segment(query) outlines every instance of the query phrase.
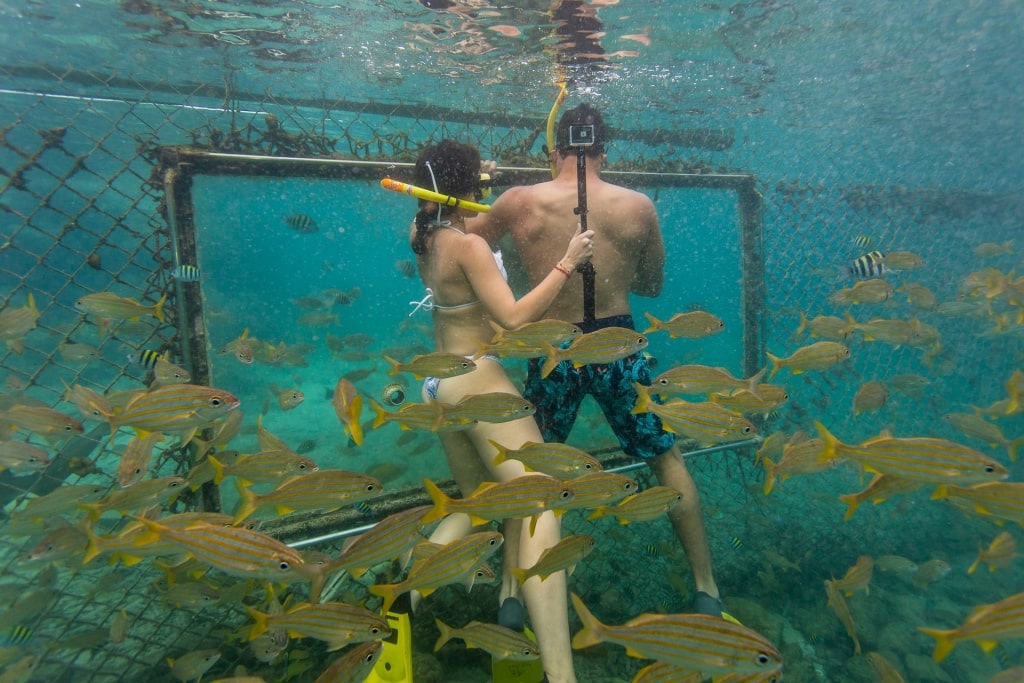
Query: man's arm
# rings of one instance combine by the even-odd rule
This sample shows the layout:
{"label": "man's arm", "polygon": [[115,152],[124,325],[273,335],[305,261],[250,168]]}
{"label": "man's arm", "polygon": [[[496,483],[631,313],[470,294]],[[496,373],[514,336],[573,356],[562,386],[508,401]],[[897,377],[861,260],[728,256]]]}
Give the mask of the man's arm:
{"label": "man's arm", "polygon": [[491,212],[481,213],[467,219],[466,224],[467,232],[479,235],[485,239],[493,249],[502,237],[510,231],[515,215],[515,195],[520,188],[510,188],[497,197],[491,208]]}
{"label": "man's arm", "polygon": [[646,240],[641,249],[636,269],[630,287],[630,291],[638,296],[653,297],[660,295],[664,283],[665,249],[656,211],[648,199],[648,207],[642,214],[648,227]]}

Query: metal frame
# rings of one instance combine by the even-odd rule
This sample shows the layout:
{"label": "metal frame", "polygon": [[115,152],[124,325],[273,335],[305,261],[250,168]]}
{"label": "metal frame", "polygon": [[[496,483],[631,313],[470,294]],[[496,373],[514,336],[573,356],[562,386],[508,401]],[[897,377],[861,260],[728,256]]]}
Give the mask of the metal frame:
{"label": "metal frame", "polygon": [[[163,147],[160,154],[168,216],[177,263],[196,263],[196,233],[192,200],[192,182],[195,175],[289,177],[375,181],[396,168],[411,168],[413,164],[334,159],[281,157],[216,153],[185,147]],[[743,356],[744,372],[749,376],[757,372],[763,365],[766,316],[763,251],[763,199],[757,189],[755,176],[748,174],[699,174],[603,171],[604,175],[625,186],[719,189],[736,192],[740,232],[742,280]],[[206,356],[207,332],[202,313],[202,293],[198,283],[177,283],[180,320],[186,321],[190,328],[181,331],[182,354],[195,382],[208,383],[210,364]],[[366,520],[351,511],[341,511],[328,515],[305,515],[278,525],[275,534],[289,539],[309,538],[344,525],[360,526]],[[549,169],[501,167],[501,186],[534,184],[551,178]],[[374,502],[383,514],[412,505],[429,502],[421,490],[399,491]],[[747,440],[724,448],[746,448],[757,442]],[[614,458],[605,465],[636,469]],[[716,448],[692,451],[693,455],[723,450]],[[322,538],[336,538],[348,532],[337,532]],[[307,545],[310,540],[295,540],[296,545]],[[445,487],[454,492],[453,483],[445,481]]]}

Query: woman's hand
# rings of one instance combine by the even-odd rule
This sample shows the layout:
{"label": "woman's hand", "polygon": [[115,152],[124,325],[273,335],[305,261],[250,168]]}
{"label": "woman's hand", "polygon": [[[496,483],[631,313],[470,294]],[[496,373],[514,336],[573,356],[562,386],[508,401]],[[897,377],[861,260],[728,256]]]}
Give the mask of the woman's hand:
{"label": "woman's hand", "polygon": [[593,242],[594,230],[588,230],[585,232],[577,232],[569,243],[566,253],[559,262],[571,272],[584,263],[589,262],[593,255]]}

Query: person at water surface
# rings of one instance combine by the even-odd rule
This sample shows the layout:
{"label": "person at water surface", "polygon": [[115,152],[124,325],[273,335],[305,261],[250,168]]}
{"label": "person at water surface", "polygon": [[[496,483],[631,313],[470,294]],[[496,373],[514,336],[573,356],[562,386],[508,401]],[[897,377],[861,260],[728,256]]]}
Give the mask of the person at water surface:
{"label": "person at water surface", "polygon": [[[600,111],[583,103],[563,114],[557,126],[556,149],[550,151],[557,172],[553,180],[535,185],[510,188],[498,197],[489,213],[478,215],[467,223],[469,230],[493,245],[510,234],[531,283],[535,285],[545,279],[551,251],[579,229],[574,212],[579,203],[577,147],[570,145],[570,127],[592,126],[591,145],[584,147],[588,225],[594,233],[594,255],[591,261],[596,272],[594,321],[584,321],[582,277],[572,278],[554,300],[546,316],[577,324],[586,333],[613,326],[634,329],[628,295],[657,297],[664,283],[665,250],[657,213],[652,200],[643,194],[602,180],[608,131]],[[697,489],[671,434],[664,430],[658,417],[650,413],[630,414],[638,396],[631,383],[652,384],[646,359],[638,353],[613,363],[574,367],[570,361],[562,361],[550,375],[542,380],[540,360],[531,360],[524,396],[537,406],[535,417],[546,441],[566,441],[582,401],[589,392],[596,399],[627,454],[647,459],[660,482],[681,492],[684,499],[667,513],[689,559],[697,590],[694,610],[720,616],[722,608],[714,576]]]}
{"label": "person at water surface", "polygon": [[[593,252],[591,232],[577,234],[574,219],[568,218],[562,259],[548,263],[548,277],[538,278],[534,289],[517,301],[506,282],[490,248],[482,238],[465,232],[465,219],[474,213],[463,207],[440,206],[434,202],[422,200],[409,236],[422,280],[431,292],[436,350],[472,357],[493,336],[490,320],[509,329],[540,319],[572,280],[577,267],[589,260]],[[484,481],[506,482],[528,474],[521,462],[509,459],[495,466],[496,443],[512,450],[543,439],[531,416],[500,423],[479,422],[467,430],[438,432],[452,473],[464,496],[470,494]],[[526,580],[521,589],[539,645],[545,673],[551,683],[575,682],[570,645],[565,572],[560,572],[542,582],[537,577]],[[423,151],[415,166],[416,185],[472,202],[478,200],[481,159],[476,149],[447,139]],[[504,574],[500,596],[503,605],[516,604],[519,588],[510,568],[531,568],[545,550],[560,541],[560,523],[552,510],[541,513],[532,536],[528,525],[517,519],[504,521]],[[485,355],[475,359],[476,367],[468,373],[437,380],[428,378],[424,386],[424,399],[454,404],[471,395],[495,392],[520,395],[496,357]],[[430,541],[443,544],[471,532],[470,517],[457,513],[446,517]]]}

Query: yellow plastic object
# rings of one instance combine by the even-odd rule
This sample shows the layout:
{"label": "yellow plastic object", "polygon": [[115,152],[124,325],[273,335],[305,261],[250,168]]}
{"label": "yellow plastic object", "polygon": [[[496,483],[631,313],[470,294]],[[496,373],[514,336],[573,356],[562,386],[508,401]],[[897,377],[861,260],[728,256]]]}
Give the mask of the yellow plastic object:
{"label": "yellow plastic object", "polygon": [[[539,683],[544,677],[544,671],[540,660],[528,661],[519,661],[492,659],[492,680],[496,683]],[[536,642],[536,637],[530,629],[526,628],[524,632],[529,639]]]}
{"label": "yellow plastic object", "polygon": [[[546,139],[549,155],[553,154],[555,150],[555,139],[556,117],[567,95],[566,82],[563,75],[559,79],[556,84],[559,89],[559,92],[548,115],[546,130]],[[552,178],[557,177],[557,166],[552,155],[552,157],[549,162]]]}
{"label": "yellow plastic object", "polygon": [[489,212],[492,208],[488,205],[469,201],[432,191],[389,178],[385,178],[380,181],[382,188],[395,192],[412,196],[422,200],[431,201],[450,206],[462,207],[472,211],[483,213]]}
{"label": "yellow plastic object", "polygon": [[365,683],[413,683],[413,675],[411,636],[411,627],[409,615],[404,613],[387,612],[385,617],[392,631],[392,635],[382,641],[383,647],[379,658],[369,676],[365,679]]}

